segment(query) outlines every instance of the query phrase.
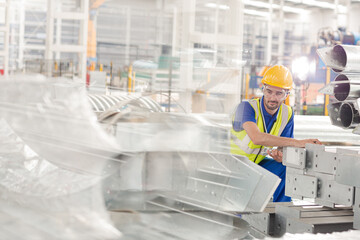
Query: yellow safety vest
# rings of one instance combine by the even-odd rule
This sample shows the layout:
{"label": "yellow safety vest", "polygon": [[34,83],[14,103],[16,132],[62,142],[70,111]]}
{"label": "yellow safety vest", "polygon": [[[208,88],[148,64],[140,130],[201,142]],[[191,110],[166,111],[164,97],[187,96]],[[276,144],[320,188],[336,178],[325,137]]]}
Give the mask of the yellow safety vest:
{"label": "yellow safety vest", "polygon": [[[235,131],[232,127],[231,134],[231,153],[234,154],[246,156],[249,160],[254,162],[257,164],[261,162],[265,157],[266,153],[260,154],[263,146],[259,145],[255,145],[247,134],[245,130],[239,131]],[[271,135],[280,136],[286,126],[292,115],[292,108],[282,103],[279,109],[278,116],[270,132]],[[253,99],[249,101],[250,105],[254,108],[256,122],[258,127],[261,132],[265,132],[264,125],[264,121],[261,108],[261,104],[260,99]],[[235,114],[234,113],[233,120],[234,121]]]}

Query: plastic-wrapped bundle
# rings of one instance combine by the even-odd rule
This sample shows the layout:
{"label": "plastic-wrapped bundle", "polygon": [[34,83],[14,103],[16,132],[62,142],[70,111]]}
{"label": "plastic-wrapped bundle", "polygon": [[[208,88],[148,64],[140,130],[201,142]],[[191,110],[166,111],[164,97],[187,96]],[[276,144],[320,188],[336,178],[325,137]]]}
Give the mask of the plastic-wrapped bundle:
{"label": "plastic-wrapped bundle", "polygon": [[[222,239],[230,239],[234,230],[227,217],[223,218],[224,210],[239,211],[261,211],[276,188],[279,181],[277,177],[245,159],[235,157],[221,151],[225,146],[210,153],[211,146],[219,138],[224,144],[226,140],[223,129],[218,129],[214,126],[204,126],[204,122],[185,116],[170,116],[158,118],[157,128],[150,119],[143,116],[159,116],[140,111],[136,107],[125,104],[123,110],[114,115],[108,123],[103,117],[103,124],[114,127],[115,139],[104,131],[90,107],[86,93],[83,88],[65,80],[50,81],[50,79],[26,80],[3,81],[0,90],[0,112],[2,117],[0,131],[0,181],[0,209],[4,217],[0,219],[0,239],[28,239],[30,235],[37,239],[117,239],[122,235],[109,219],[105,203],[112,210],[138,211],[140,205],[159,212],[143,218],[131,227],[118,227],[124,231],[125,237],[142,238],[139,229],[145,231],[155,229],[152,233],[163,238],[168,236],[170,227],[176,228],[187,216],[196,221],[190,226],[184,224],[178,232],[171,232],[177,237],[184,237],[185,232],[190,237],[199,236],[209,227],[217,226],[218,232],[210,232],[212,237]],[[167,223],[166,218],[155,224],[163,212],[176,211],[177,215],[172,215],[173,224]],[[139,128],[118,127],[117,123],[134,123],[133,121],[146,124]],[[193,143],[202,139],[204,141],[215,141],[210,144]],[[131,130],[136,137],[123,134]],[[187,134],[181,136],[184,131],[183,126],[187,126]],[[138,144],[141,148],[129,148]],[[218,220],[212,219],[214,213]],[[195,135],[190,134],[195,129]],[[196,214],[189,214],[195,210]]]}
{"label": "plastic-wrapped bundle", "polygon": [[104,205],[100,187],[101,179],[111,174],[111,170],[118,161],[113,160],[117,148],[115,142],[107,136],[97,124],[96,119],[87,104],[85,92],[64,83],[52,83],[41,80],[35,81],[26,81],[16,80],[2,83],[0,98],[0,110],[2,118],[0,125],[0,182],[1,222],[0,239],[118,239],[122,234],[114,227],[109,219]]}

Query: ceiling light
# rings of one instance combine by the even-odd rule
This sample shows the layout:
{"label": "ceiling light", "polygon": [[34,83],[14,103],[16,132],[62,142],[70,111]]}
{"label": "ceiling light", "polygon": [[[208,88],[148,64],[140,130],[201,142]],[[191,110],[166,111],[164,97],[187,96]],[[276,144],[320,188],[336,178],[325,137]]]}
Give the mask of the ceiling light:
{"label": "ceiling light", "polygon": [[310,11],[308,10],[296,8],[294,7],[284,6],[283,8],[284,12],[288,12],[300,14],[310,14]]}
{"label": "ceiling light", "polygon": [[213,3],[209,3],[205,4],[206,7],[213,8],[217,8],[223,10],[228,10],[230,7],[226,5]]}
{"label": "ceiling light", "polygon": [[260,11],[248,9],[244,9],[244,13],[246,14],[260,16],[265,17],[269,17],[269,13],[267,12]]}
{"label": "ceiling light", "polygon": [[[270,9],[271,5],[271,4],[265,2],[261,2],[250,0],[245,0],[243,1],[245,5],[256,7]],[[308,10],[291,7],[285,6],[284,5],[283,10],[284,12],[288,12],[300,14],[309,13],[309,11]],[[272,4],[272,8],[275,9],[280,9],[281,7],[280,5],[276,4]]]}
{"label": "ceiling light", "polygon": [[[335,9],[336,7],[336,5],[332,3],[315,0],[287,0],[285,1],[299,4],[302,4],[310,6],[313,6],[321,8],[331,9]],[[347,7],[339,4],[340,5],[337,5],[339,12],[345,13],[347,11]]]}

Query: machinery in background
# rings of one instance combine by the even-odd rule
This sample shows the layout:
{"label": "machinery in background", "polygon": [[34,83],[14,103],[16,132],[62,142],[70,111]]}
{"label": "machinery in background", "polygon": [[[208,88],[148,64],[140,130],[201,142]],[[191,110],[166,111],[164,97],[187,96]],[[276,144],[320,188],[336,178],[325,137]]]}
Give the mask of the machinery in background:
{"label": "machinery in background", "polygon": [[308,54],[295,57],[292,63],[292,71],[295,84],[295,100],[294,105],[296,114],[309,115],[323,115],[327,116],[328,112],[326,107],[332,99],[328,96],[323,97],[323,96],[319,94],[319,90],[326,84],[331,82],[336,78],[336,73],[330,70],[316,53],[318,49],[322,49],[328,47],[332,47],[337,44],[350,45],[360,45],[360,33],[349,32],[344,29],[332,30],[334,29],[328,27],[326,28],[321,28],[318,32],[317,45],[312,47],[311,48]]}
{"label": "machinery in background", "polygon": [[338,44],[355,45],[360,45],[360,33],[347,31],[343,28],[340,28],[336,30],[334,30],[330,27],[327,27],[319,29],[318,34],[318,43],[317,41],[318,48],[333,46]]}

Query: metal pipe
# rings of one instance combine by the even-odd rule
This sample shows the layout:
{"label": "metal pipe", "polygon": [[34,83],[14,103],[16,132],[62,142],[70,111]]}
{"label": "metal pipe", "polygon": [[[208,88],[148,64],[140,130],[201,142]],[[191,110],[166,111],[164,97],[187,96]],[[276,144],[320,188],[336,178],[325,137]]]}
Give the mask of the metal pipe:
{"label": "metal pipe", "polygon": [[345,102],[347,103],[343,103],[340,107],[339,113],[341,122],[344,128],[355,128],[360,122],[360,118],[358,110],[355,109],[353,103]]}
{"label": "metal pipe", "polygon": [[318,49],[317,52],[321,59],[322,59],[326,66],[331,67],[333,71],[341,73],[345,73],[345,72],[349,73],[360,72],[360,46],[346,45],[335,45],[337,46],[326,48]]}
{"label": "metal pipe", "polygon": [[338,102],[336,103],[328,104],[327,107],[329,114],[330,120],[332,125],[340,127],[344,127],[343,126],[341,122],[339,111],[341,104],[342,103]]}
{"label": "metal pipe", "polygon": [[360,97],[360,76],[358,75],[348,75],[340,74],[335,78],[334,83],[335,83],[334,88],[334,97],[339,101],[352,100],[356,99]]}

